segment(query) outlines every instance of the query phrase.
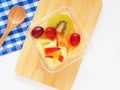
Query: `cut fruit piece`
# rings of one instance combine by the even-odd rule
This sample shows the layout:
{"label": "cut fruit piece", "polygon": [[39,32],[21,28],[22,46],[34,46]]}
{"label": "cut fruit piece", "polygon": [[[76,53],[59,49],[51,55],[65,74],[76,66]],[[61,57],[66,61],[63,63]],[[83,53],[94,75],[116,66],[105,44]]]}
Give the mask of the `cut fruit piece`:
{"label": "cut fruit piece", "polygon": [[50,43],[52,41],[49,39],[41,39],[41,41],[39,42],[44,43]]}
{"label": "cut fruit piece", "polygon": [[58,32],[57,34],[57,38],[58,46],[64,46],[68,49],[70,46],[69,42],[66,37],[62,34]]}
{"label": "cut fruit piece", "polygon": [[49,54],[47,54],[49,55],[45,57],[52,58],[53,60],[53,61],[57,59],[58,60],[61,62],[63,61],[63,59],[67,57],[67,49],[64,47],[60,47],[60,50],[58,50]]}
{"label": "cut fruit piece", "polygon": [[39,40],[43,46],[47,45],[52,42],[50,39],[39,39]]}
{"label": "cut fruit piece", "polygon": [[45,54],[48,55],[51,53],[55,52],[61,49],[59,48],[45,48]]}
{"label": "cut fruit piece", "polygon": [[51,58],[52,60],[53,56],[46,56],[46,58]]}
{"label": "cut fruit piece", "polygon": [[63,34],[67,37],[71,35],[73,31],[74,32],[75,32],[74,29],[73,23],[72,20],[68,15],[64,14],[58,14],[49,19],[48,20],[47,26],[55,27],[57,31]]}
{"label": "cut fruit piece", "polygon": [[50,58],[54,61],[58,59],[61,63],[62,62],[64,58],[62,55],[58,55],[60,56],[47,56],[44,58]]}
{"label": "cut fruit piece", "polygon": [[36,44],[36,46],[40,53],[43,57],[45,56],[45,52],[43,46],[40,41],[37,41]]}
{"label": "cut fruit piece", "polygon": [[63,62],[64,57],[61,55],[60,54],[58,60],[61,62]]}
{"label": "cut fruit piece", "polygon": [[60,49],[61,47],[60,52],[61,50],[61,55],[65,58],[67,58],[68,54],[67,49],[66,47],[62,47],[61,45]]}
{"label": "cut fruit piece", "polygon": [[55,40],[44,46],[44,48],[54,47],[57,47],[57,41]]}
{"label": "cut fruit piece", "polygon": [[52,56],[57,57],[58,60],[59,55],[62,55],[60,50],[62,49],[60,49],[47,55],[48,56]]}

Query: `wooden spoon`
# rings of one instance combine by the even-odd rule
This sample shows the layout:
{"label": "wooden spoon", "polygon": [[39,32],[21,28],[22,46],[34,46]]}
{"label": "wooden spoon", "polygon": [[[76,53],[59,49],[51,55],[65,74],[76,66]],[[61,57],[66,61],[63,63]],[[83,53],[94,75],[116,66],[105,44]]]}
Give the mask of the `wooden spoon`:
{"label": "wooden spoon", "polygon": [[10,11],[8,17],[8,22],[7,27],[4,33],[0,39],[0,47],[1,47],[9,33],[10,33],[10,31],[21,23],[23,22],[26,16],[26,13],[24,9],[20,6],[14,6]]}

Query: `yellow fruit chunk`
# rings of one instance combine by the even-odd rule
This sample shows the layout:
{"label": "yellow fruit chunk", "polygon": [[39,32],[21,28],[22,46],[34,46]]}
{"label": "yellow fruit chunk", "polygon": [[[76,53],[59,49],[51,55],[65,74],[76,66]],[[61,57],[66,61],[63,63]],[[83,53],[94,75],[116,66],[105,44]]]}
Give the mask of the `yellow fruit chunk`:
{"label": "yellow fruit chunk", "polygon": [[50,39],[41,39],[40,41],[43,46],[48,44],[52,42]]}
{"label": "yellow fruit chunk", "polygon": [[64,58],[67,58],[68,52],[67,53],[67,48],[62,46],[60,46],[61,50],[60,48],[61,54]]}
{"label": "yellow fruit chunk", "polygon": [[57,41],[55,40],[53,41],[48,44],[44,46],[44,48],[57,47]]}

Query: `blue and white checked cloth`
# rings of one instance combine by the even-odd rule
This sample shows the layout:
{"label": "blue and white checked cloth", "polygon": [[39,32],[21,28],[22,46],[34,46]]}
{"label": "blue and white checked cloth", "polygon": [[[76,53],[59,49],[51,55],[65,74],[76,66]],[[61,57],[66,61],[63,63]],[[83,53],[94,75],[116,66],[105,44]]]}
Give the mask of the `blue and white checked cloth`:
{"label": "blue and white checked cloth", "polygon": [[33,17],[34,13],[36,10],[36,8],[38,4],[39,0],[0,0],[0,37],[1,37],[6,28],[7,24],[7,20],[9,11],[13,6],[18,5],[22,6],[26,11],[27,15],[26,13],[26,18],[22,24],[21,24],[17,27],[11,31],[3,45],[1,49],[0,47],[0,56],[4,55],[11,52],[21,49],[24,41],[26,37],[26,31],[30,24]]}

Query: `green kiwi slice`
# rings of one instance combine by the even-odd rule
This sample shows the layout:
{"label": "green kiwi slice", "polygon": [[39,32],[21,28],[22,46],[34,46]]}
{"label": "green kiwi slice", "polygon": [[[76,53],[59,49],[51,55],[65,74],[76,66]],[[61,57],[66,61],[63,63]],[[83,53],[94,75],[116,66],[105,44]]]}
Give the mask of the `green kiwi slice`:
{"label": "green kiwi slice", "polygon": [[73,21],[72,20],[68,15],[64,14],[58,14],[52,17],[53,18],[48,19],[47,25],[48,27],[52,27],[56,28],[56,30],[62,34],[63,34],[67,37],[71,35],[70,34],[74,32]]}

